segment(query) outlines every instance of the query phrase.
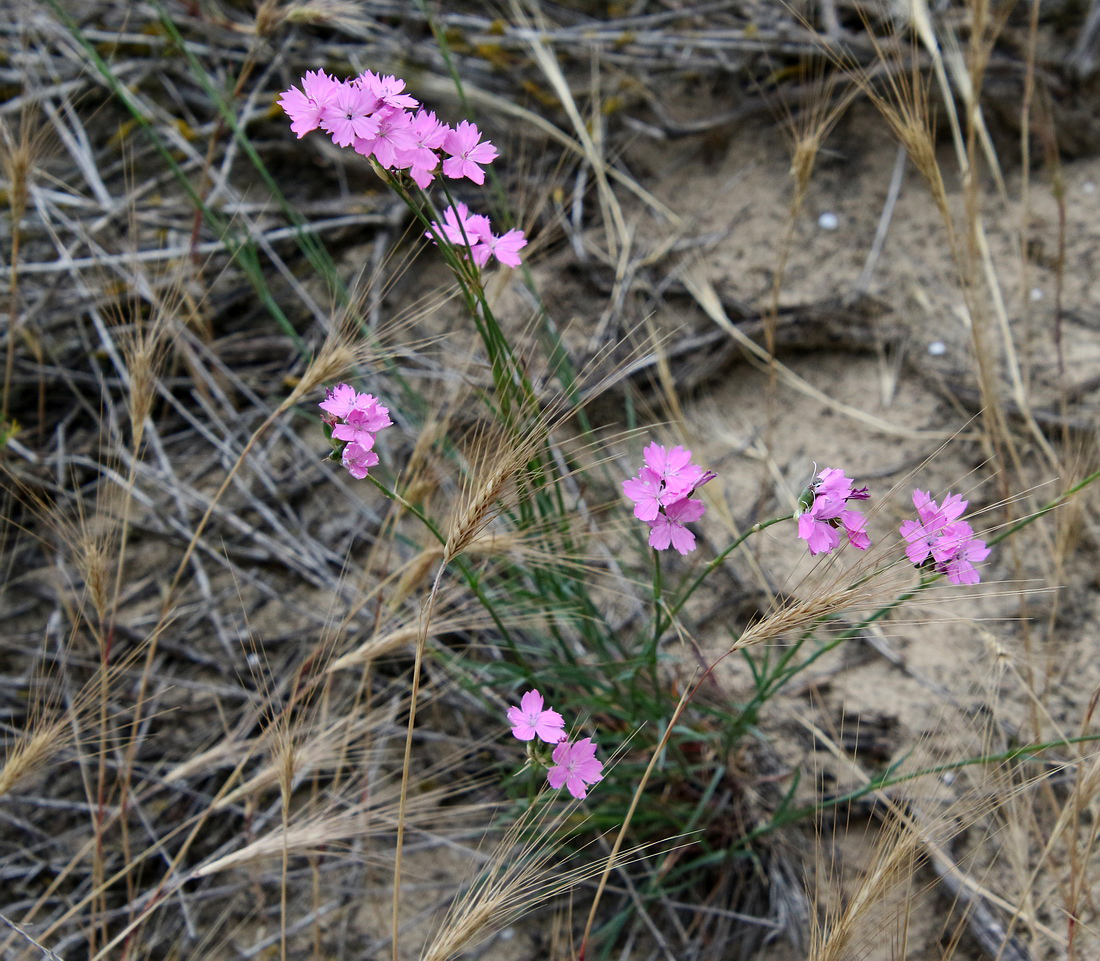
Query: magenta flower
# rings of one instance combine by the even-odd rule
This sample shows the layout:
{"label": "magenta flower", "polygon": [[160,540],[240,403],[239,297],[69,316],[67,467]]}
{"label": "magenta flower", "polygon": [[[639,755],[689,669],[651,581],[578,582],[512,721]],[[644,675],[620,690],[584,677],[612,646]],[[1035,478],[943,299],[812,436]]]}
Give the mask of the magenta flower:
{"label": "magenta flower", "polygon": [[432,231],[445,237],[452,245],[473,247],[479,243],[482,232],[489,230],[489,219],[482,215],[471,215],[466,204],[459,202],[443,210],[443,224],[431,222],[432,230],[425,233],[426,237],[435,241]]}
{"label": "magenta flower", "polygon": [[388,409],[369,393],[360,393],[347,384],[340,384],[326,391],[326,399],[318,404],[325,413],[323,419],[326,424],[331,425],[331,436],[336,442],[345,441],[342,451],[339,443],[334,444],[334,450],[341,450],[341,463],[355,477],[359,479],[366,477],[369,468],[379,463],[379,457],[372,450],[377,432],[392,425]]}
{"label": "magenta flower", "polygon": [[367,449],[356,443],[348,443],[343,450],[341,457],[342,464],[355,479],[363,479],[367,476],[369,468],[379,463],[379,457],[374,451]]}
{"label": "magenta flower", "polygon": [[665,506],[664,512],[648,522],[651,528],[648,545],[657,550],[665,550],[672,546],[682,555],[686,555],[696,548],[695,535],[683,525],[699,520],[705,512],[705,504],[701,499],[683,498]]}
{"label": "magenta flower", "polygon": [[840,530],[844,531],[850,544],[858,550],[868,550],[872,543],[866,529],[866,518],[859,512],[846,506],[849,500],[864,500],[870,496],[867,488],[853,488],[853,481],[837,468],[826,468],[818,473],[817,478],[800,498],[801,510],[798,515],[798,536],[806,541],[811,556],[831,552],[840,546]]}
{"label": "magenta flower", "polygon": [[323,113],[335,96],[337,89],[341,86],[340,82],[329,76],[323,70],[307,71],[302,80],[302,89],[293,86],[283,93],[278,103],[292,120],[291,129],[300,138],[320,125]]}
{"label": "magenta flower", "polygon": [[909,560],[919,567],[930,563],[937,572],[946,575],[949,582],[958,585],[972,585],[980,582],[980,575],[975,565],[985,560],[991,552],[983,540],[976,537],[969,523],[959,519],[969,503],[959,495],[949,493],[940,506],[931,497],[930,492],[915,490],[912,496],[919,520],[904,520],[898,531],[907,542],[906,554]]}
{"label": "magenta flower", "polygon": [[536,689],[527,692],[522,696],[519,707],[511,706],[507,712],[507,718],[512,727],[512,735],[523,741],[530,741],[537,737],[547,743],[556,744],[566,739],[563,717],[557,712],[549,709],[543,710],[544,700],[540,692]]}
{"label": "magenta flower", "polygon": [[965,521],[960,520],[945,526],[940,537],[931,550],[938,569],[946,575],[949,582],[958,585],[973,585],[980,582],[980,575],[975,565],[985,560],[991,552],[982,539],[976,538],[970,525]]}
{"label": "magenta flower", "polygon": [[596,746],[589,737],[575,742],[563,741],[556,746],[551,757],[554,764],[548,771],[547,778],[551,788],[558,789],[565,785],[575,799],[585,799],[587,786],[599,782],[602,778],[603,763],[595,758]]}
{"label": "magenta flower", "polygon": [[372,94],[355,84],[341,83],[332,100],[322,113],[320,125],[329,134],[336,145],[344,147],[349,146],[359,138],[372,138],[377,134],[379,120],[373,113],[376,101]]}
{"label": "magenta flower", "polygon": [[634,513],[637,518],[646,522],[651,528],[649,543],[654,549],[663,550],[673,547],[682,555],[691,552],[696,546],[695,537],[683,524],[699,520],[705,511],[704,502],[688,496],[717,475],[691,463],[691,451],[678,445],[670,450],[653,442],[643,452],[645,463],[637,476],[622,482],[624,494],[635,504]]}
{"label": "magenta flower", "polygon": [[920,520],[906,520],[899,529],[899,533],[908,543],[906,553],[909,560],[916,565],[922,564],[933,553],[933,546],[945,526],[961,517],[969,503],[958,494],[949,494],[940,507],[928,492],[914,490],[912,497]]}
{"label": "magenta flower", "polygon": [[331,433],[334,438],[358,445],[367,450],[371,450],[374,444],[376,431],[370,427],[374,421],[371,413],[358,409],[353,409],[347,416],[344,423],[336,425]]}
{"label": "magenta flower", "polygon": [[480,142],[481,134],[476,125],[468,121],[461,121],[458,126],[447,133],[443,146],[444,151],[451,156],[443,162],[443,173],[448,177],[453,179],[468,178],[479,186],[484,183],[484,172],[479,165],[489,164],[500,155],[490,141]]}

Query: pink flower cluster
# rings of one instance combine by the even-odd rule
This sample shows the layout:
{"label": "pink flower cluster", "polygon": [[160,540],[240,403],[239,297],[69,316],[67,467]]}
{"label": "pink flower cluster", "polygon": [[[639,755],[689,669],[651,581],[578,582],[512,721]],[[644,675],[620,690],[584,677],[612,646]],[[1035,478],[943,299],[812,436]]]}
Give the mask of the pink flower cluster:
{"label": "pink flower cluster", "polygon": [[595,756],[596,746],[590,737],[572,742],[568,741],[563,718],[558,712],[544,708],[544,697],[537,689],[526,692],[522,697],[519,706],[511,706],[507,713],[508,722],[512,725],[512,734],[518,739],[529,742],[537,739],[555,745],[547,774],[547,780],[552,788],[557,789],[565,786],[576,799],[586,798],[587,786],[601,781],[603,765]]}
{"label": "pink flower cluster", "polygon": [[456,248],[465,248],[465,253],[480,267],[484,267],[491,257],[495,257],[499,262],[513,268],[520,266],[521,262],[518,251],[528,244],[523,231],[514,228],[499,236],[492,233],[489,218],[483,215],[471,214],[465,203],[459,202],[443,211],[443,223],[431,222],[431,230],[424,234],[435,243],[441,235]]}
{"label": "pink flower cluster", "polygon": [[991,552],[984,541],[976,537],[969,523],[959,519],[969,503],[959,495],[949,493],[940,506],[931,497],[930,492],[914,490],[912,497],[918,514],[918,520],[907,520],[899,527],[899,533],[907,542],[906,554],[911,562],[921,567],[931,559],[935,570],[946,575],[950,582],[957,585],[972,585],[980,582],[980,576],[975,564],[985,560]]}
{"label": "pink flower cluster", "polygon": [[810,554],[829,553],[840,546],[840,530],[844,531],[851,545],[860,550],[867,550],[872,544],[866,530],[866,518],[858,511],[847,507],[847,501],[868,499],[868,488],[854,488],[852,480],[839,469],[827,468],[818,473],[817,478],[800,500],[803,509],[798,516],[798,536],[807,541]]}
{"label": "pink flower cluster", "polygon": [[670,450],[653,442],[643,450],[645,466],[641,468],[638,475],[623,482],[624,493],[635,504],[634,516],[650,525],[649,545],[658,551],[673,547],[683,556],[696,548],[695,535],[683,525],[699,520],[705,512],[705,502],[691,497],[695,490],[716,477],[715,473],[691,463],[692,452],[678,445]]}
{"label": "pink flower cluster", "polygon": [[326,399],[319,404],[324,413],[323,420],[331,431],[331,439],[342,443],[341,462],[353,477],[361,480],[367,476],[369,468],[379,463],[379,457],[373,450],[377,432],[391,425],[388,408],[381,405],[373,395],[358,392],[348,384],[340,384],[326,391]]}
{"label": "pink flower cluster", "polygon": [[[328,133],[336,146],[351,147],[358,153],[375,161],[385,170],[404,171],[424,191],[439,174],[452,179],[466,178],[481,186],[485,179],[484,167],[500,156],[491,141],[484,141],[477,125],[465,120],[453,128],[437,118],[434,112],[419,109],[419,102],[404,92],[405,82],[393,76],[381,76],[369,70],[357,77],[341,81],[321,70],[307,72],[298,86],[284,91],[278,103],[292,120],[291,129],[299,138],[319,128]],[[464,215],[461,221],[450,207],[451,221],[444,214],[444,227],[436,231],[455,245],[470,247],[470,257],[481,267],[493,256],[510,267],[520,266],[518,251],[527,243],[522,231],[512,229],[499,237],[491,232],[488,217],[479,217],[465,232],[457,229],[457,237],[447,230],[470,220]]]}

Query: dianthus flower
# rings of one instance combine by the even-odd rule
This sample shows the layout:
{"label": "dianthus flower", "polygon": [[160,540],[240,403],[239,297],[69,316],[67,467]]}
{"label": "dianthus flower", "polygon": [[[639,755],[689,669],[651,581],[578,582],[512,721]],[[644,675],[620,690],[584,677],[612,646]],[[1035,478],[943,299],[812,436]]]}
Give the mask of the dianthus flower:
{"label": "dianthus flower", "polygon": [[443,163],[443,172],[447,177],[455,179],[466,177],[478,185],[483,185],[485,176],[481,166],[489,164],[500,155],[490,141],[481,141],[481,133],[476,125],[468,121],[462,121],[453,129],[448,132],[443,144],[443,150],[450,155]]}
{"label": "dianthus flower", "polygon": [[852,480],[839,469],[828,468],[820,471],[815,481],[803,494],[800,500],[801,511],[798,516],[798,536],[806,541],[811,555],[831,552],[840,546],[839,530],[843,529],[851,545],[860,550],[866,550],[872,545],[866,529],[866,518],[859,512],[846,506],[848,501],[868,499],[868,488],[854,488]]}
{"label": "dianthus flower", "polygon": [[980,573],[975,565],[985,560],[991,552],[983,540],[975,536],[970,524],[959,519],[969,503],[959,495],[948,494],[940,506],[931,497],[930,492],[915,490],[912,496],[919,520],[905,520],[898,531],[907,542],[906,554],[910,561],[920,567],[930,563],[934,570],[945,575],[950,583],[958,585],[972,585],[980,582]]}
{"label": "dianthus flower", "polygon": [[323,419],[329,436],[334,442],[333,458],[339,450],[341,463],[357,479],[366,478],[369,469],[380,461],[373,449],[377,432],[392,425],[388,410],[372,394],[360,393],[347,384],[340,384],[327,390],[325,399],[319,405],[324,412]]}
{"label": "dianthus flower", "polygon": [[670,450],[659,444],[652,443],[643,450],[645,464],[636,476],[622,482],[624,494],[634,503],[634,515],[651,526],[649,543],[655,550],[664,550],[672,547],[682,554],[690,553],[696,546],[695,537],[683,524],[699,520],[705,511],[705,505],[701,500],[690,498],[690,494],[717,475],[691,462],[691,451],[677,445]]}
{"label": "dianthus flower", "polygon": [[565,785],[574,798],[585,799],[587,786],[599,782],[602,778],[603,763],[595,758],[596,746],[589,737],[575,742],[563,741],[556,746],[552,754],[553,766],[548,770],[547,777],[550,786],[556,790]]}
{"label": "dianthus flower", "polygon": [[537,737],[547,743],[556,744],[566,739],[563,717],[557,712],[549,709],[543,710],[544,699],[539,690],[535,689],[525,693],[521,698],[519,706],[510,706],[507,712],[507,718],[512,727],[512,734],[519,740],[530,741]]}
{"label": "dianthus flower", "polygon": [[325,110],[331,103],[342,83],[327,75],[322,69],[317,71],[307,71],[302,80],[302,89],[293,86],[283,93],[278,103],[292,120],[291,130],[300,138],[309,132],[318,128]]}
{"label": "dianthus flower", "polygon": [[374,114],[376,98],[362,87],[347,83],[341,83],[331,101],[321,113],[320,127],[330,134],[335,145],[346,147],[361,138],[374,138],[378,132],[379,120]]}

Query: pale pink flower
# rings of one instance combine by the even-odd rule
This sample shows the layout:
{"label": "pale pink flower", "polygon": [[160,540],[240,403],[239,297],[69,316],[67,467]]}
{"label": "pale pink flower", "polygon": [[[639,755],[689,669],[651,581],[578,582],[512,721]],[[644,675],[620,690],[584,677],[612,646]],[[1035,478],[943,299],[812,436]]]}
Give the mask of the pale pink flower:
{"label": "pale pink flower", "polygon": [[307,72],[302,80],[302,89],[293,86],[283,93],[278,103],[292,120],[291,129],[300,138],[320,125],[323,113],[334,97],[341,83],[328,75],[322,70]]}
{"label": "pale pink flower", "polygon": [[652,442],[642,452],[647,467],[660,476],[669,495],[675,497],[687,494],[716,476],[711,472],[705,472],[702,467],[691,463],[692,451],[678,445],[668,450],[663,446]]}
{"label": "pale pink flower", "polygon": [[527,692],[522,696],[518,707],[512,705],[507,712],[507,718],[512,727],[512,735],[523,741],[530,741],[537,737],[544,742],[556,744],[566,739],[563,717],[557,712],[549,709],[543,709],[544,699],[540,692],[536,689]]}
{"label": "pale pink flower", "polygon": [[648,522],[651,528],[648,544],[656,550],[665,550],[672,546],[683,556],[696,549],[695,535],[683,524],[699,520],[706,510],[703,500],[684,498],[664,506],[664,512]]}
{"label": "pale pink flower", "polygon": [[374,132],[354,140],[354,148],[356,152],[368,157],[373,156],[383,168],[390,169],[398,165],[401,154],[414,146],[414,140],[410,131],[412,119],[407,113],[389,108],[381,108],[374,116],[376,122]]}
{"label": "pale pink flower", "polygon": [[379,463],[379,457],[374,451],[367,449],[356,443],[348,443],[343,450],[341,457],[341,462],[351,475],[357,479],[363,479],[367,476],[369,468]]}
{"label": "pale pink flower", "polygon": [[358,85],[343,82],[339,87],[331,101],[322,112],[320,126],[331,135],[333,141],[337,146],[348,147],[359,138],[374,138],[378,129],[378,118],[372,115],[376,101],[371,94]]}
{"label": "pale pink flower", "polygon": [[563,741],[556,746],[551,757],[555,765],[548,770],[547,778],[551,788],[558,789],[565,785],[574,798],[585,799],[587,786],[602,781],[603,764],[595,758],[596,746],[589,737],[575,742]]}
{"label": "pale pink flower", "polygon": [[450,155],[443,163],[443,172],[448,178],[459,179],[465,176],[480,186],[484,183],[484,172],[479,165],[486,165],[500,156],[490,141],[481,142],[481,133],[476,125],[468,121],[461,121],[458,126],[447,133],[443,146],[444,151]]}

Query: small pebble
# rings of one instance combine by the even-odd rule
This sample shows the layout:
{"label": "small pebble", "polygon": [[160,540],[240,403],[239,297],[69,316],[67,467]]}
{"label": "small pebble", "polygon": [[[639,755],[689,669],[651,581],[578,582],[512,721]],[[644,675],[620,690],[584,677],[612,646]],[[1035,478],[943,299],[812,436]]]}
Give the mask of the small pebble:
{"label": "small pebble", "polygon": [[943,783],[949,786],[955,782],[956,776],[955,772],[949,771],[942,774],[942,779]]}
{"label": "small pebble", "polygon": [[1082,186],[1082,191],[1086,194],[1091,194],[1095,193],[1096,189],[1096,184],[1091,181],[1085,181]]}
{"label": "small pebble", "polygon": [[819,215],[818,224],[821,229],[832,231],[837,229],[839,225],[839,221],[837,215],[831,212],[826,212]]}
{"label": "small pebble", "polygon": [[1037,302],[1043,299],[1044,296],[1043,289],[1036,287],[1031,289],[1030,294],[1030,300],[1033,302]]}
{"label": "small pebble", "polygon": [[943,356],[946,352],[946,346],[944,342],[938,340],[931,342],[928,346],[928,353],[932,356]]}

